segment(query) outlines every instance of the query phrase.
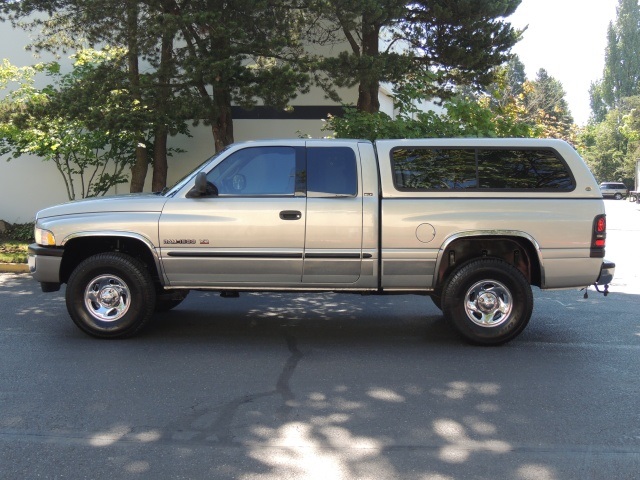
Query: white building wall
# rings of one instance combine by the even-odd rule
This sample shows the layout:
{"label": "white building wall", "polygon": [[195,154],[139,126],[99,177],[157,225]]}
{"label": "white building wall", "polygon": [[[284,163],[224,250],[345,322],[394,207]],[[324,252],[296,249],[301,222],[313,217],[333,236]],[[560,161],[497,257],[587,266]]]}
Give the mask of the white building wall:
{"label": "white building wall", "polygon": [[[13,160],[8,156],[0,156],[0,219],[13,223],[20,223],[33,220],[37,211],[53,204],[68,201],[63,179],[53,163],[43,161],[39,158],[27,155]],[[234,121],[234,134],[236,141],[269,138],[296,138],[302,135],[309,135],[314,138],[321,138],[331,133],[322,131],[325,122],[319,119],[311,120],[290,119],[268,120],[241,119]],[[192,138],[182,136],[169,138],[169,147],[178,147],[186,151],[169,159],[168,185],[172,184],[212,155],[214,151],[213,137],[210,127],[202,126],[191,128]],[[0,24],[0,59],[6,58],[15,66],[25,66],[54,59],[53,55],[44,55],[39,59],[23,49],[30,41],[29,35],[23,31],[14,29],[6,22]],[[313,89],[307,94],[301,95],[290,103],[294,106],[336,105],[325,98],[324,92],[318,89]],[[357,99],[357,88],[339,89],[339,93],[345,104],[355,103]],[[393,114],[393,105],[386,93],[381,93],[381,102],[386,113]],[[128,184],[122,184],[113,189],[114,194],[128,192]],[[150,168],[146,190],[150,190],[151,170]]]}

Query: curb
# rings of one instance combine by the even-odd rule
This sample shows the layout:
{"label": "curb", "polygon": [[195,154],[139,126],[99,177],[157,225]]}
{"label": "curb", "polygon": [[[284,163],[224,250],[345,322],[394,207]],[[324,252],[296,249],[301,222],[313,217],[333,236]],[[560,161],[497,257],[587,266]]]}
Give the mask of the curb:
{"label": "curb", "polygon": [[29,268],[28,264],[18,263],[0,263],[0,273],[29,273]]}

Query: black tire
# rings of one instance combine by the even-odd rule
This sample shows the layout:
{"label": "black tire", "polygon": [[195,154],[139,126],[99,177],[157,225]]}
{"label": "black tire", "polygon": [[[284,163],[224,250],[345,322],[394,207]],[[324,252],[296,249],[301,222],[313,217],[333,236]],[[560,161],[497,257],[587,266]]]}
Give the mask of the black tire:
{"label": "black tire", "polygon": [[138,332],[149,320],[154,311],[156,300],[156,293],[153,281],[144,264],[128,255],[110,252],[95,255],[81,262],[72,273],[68,281],[66,291],[66,303],[68,311],[73,321],[83,332],[98,338],[123,338],[131,336]]}
{"label": "black tire", "polygon": [[615,199],[617,200],[621,200],[623,197],[621,193],[616,193],[614,196]]}
{"label": "black tire", "polygon": [[176,290],[174,291],[164,292],[156,294],[155,312],[166,312],[171,310],[181,304],[186,297],[189,293],[189,290]]}
{"label": "black tire", "polygon": [[443,286],[443,313],[461,335],[471,343],[485,345],[497,345],[510,341],[522,332],[530,320],[533,308],[533,297],[530,285],[522,273],[515,267],[500,259],[494,258],[480,258],[466,263],[453,272]]}

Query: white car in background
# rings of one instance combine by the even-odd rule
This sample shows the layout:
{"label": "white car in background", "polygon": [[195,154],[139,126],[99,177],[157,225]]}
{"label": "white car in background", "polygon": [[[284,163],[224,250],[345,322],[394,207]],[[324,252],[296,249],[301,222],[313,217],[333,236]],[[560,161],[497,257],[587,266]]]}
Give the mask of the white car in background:
{"label": "white car in background", "polygon": [[628,196],[629,192],[627,188],[624,183],[620,182],[604,182],[599,185],[602,194],[604,198],[613,198],[617,200],[623,199]]}

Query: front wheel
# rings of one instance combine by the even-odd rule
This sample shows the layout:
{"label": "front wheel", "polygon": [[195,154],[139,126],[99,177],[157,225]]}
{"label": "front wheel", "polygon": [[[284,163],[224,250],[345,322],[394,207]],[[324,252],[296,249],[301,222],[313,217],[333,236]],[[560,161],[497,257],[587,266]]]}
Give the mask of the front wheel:
{"label": "front wheel", "polygon": [[77,266],[69,278],[66,290],[66,303],[68,311],[74,322],[85,333],[98,338],[123,338],[135,334],[147,323],[154,311],[156,296],[155,287],[152,279],[144,264],[129,256],[121,253],[101,253],[88,258]]}
{"label": "front wheel", "polygon": [[618,193],[617,192],[614,196],[615,199],[617,200],[621,200],[623,198],[622,194]]}
{"label": "front wheel", "polygon": [[507,342],[520,334],[529,322],[533,308],[533,297],[530,286],[523,274],[515,267],[500,259],[494,258],[481,258],[470,262],[462,266],[450,276],[443,288],[443,313],[460,334],[472,343],[488,345],[497,345]]}

